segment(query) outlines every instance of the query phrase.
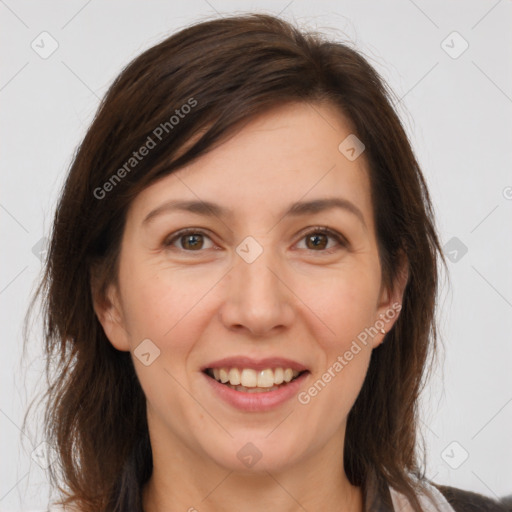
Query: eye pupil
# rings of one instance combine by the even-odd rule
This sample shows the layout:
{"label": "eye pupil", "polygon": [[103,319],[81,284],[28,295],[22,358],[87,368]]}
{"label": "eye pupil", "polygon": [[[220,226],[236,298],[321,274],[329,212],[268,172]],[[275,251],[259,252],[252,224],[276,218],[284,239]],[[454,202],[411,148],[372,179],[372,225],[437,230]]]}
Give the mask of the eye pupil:
{"label": "eye pupil", "polygon": [[184,236],[185,242],[184,247],[187,248],[196,248],[201,245],[198,241],[198,239],[203,236],[199,234],[191,234],[193,235],[188,235]]}
{"label": "eye pupil", "polygon": [[[325,248],[326,236],[322,234],[313,234],[308,237],[308,241],[310,241],[313,243],[313,247],[318,248],[318,247]],[[324,239],[319,242],[320,241],[318,240],[322,238]]]}

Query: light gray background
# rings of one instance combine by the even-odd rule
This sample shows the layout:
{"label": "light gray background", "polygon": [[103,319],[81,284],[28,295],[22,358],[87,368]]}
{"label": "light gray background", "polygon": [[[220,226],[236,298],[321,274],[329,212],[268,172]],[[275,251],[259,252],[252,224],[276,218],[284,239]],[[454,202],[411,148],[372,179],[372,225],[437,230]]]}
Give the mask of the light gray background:
{"label": "light gray background", "polygon": [[[83,136],[106,89],[124,65],[139,53],[190,22],[215,15],[254,10],[270,12],[351,41],[365,54],[401,99],[398,108],[429,184],[436,210],[442,243],[448,245],[451,288],[444,286],[440,323],[445,352],[441,354],[441,364],[423,397],[423,432],[428,448],[428,475],[432,480],[494,496],[512,493],[512,338],[511,218],[512,214],[512,55],[512,0],[432,2],[421,0],[373,1],[254,1],[198,0],[185,2],[72,0],[64,2],[0,0],[2,73],[0,80],[2,163],[0,198],[1,241],[0,292],[2,334],[0,366],[0,511],[41,510],[46,506],[45,473],[30,454],[41,441],[41,432],[20,432],[23,413],[32,394],[43,385],[36,323],[28,359],[21,360],[21,322],[42,263],[32,249],[49,233],[58,192],[75,148]],[[51,41],[40,33],[46,31],[58,42],[58,49],[44,60],[30,45],[49,50]],[[457,31],[470,47],[455,59],[464,42],[451,32]],[[461,244],[468,248],[462,256]]]}

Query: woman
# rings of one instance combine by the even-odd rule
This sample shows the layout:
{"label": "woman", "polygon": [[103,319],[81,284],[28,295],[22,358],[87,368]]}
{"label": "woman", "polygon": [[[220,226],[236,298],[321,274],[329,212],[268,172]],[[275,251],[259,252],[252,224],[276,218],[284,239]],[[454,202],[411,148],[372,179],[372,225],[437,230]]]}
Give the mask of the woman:
{"label": "woman", "polygon": [[504,510],[500,504],[482,496],[427,482],[417,448],[417,400],[436,348],[435,304],[439,258],[443,262],[427,187],[383,81],[358,53],[342,44],[307,34],[271,15],[248,15],[199,23],[177,33],[135,59],[113,83],[75,157],[57,208],[45,275],[39,291],[45,291],[47,358],[52,385],[47,393],[46,425],[49,441],[58,451],[58,461],[51,466],[52,480],[70,510],[91,511],[264,510],[446,510]]}

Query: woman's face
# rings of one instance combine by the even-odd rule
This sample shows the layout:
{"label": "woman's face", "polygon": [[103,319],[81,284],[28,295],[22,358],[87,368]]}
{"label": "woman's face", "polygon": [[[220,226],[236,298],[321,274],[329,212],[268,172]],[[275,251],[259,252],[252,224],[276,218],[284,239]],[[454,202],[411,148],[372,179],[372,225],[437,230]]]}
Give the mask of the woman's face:
{"label": "woman's face", "polygon": [[[381,327],[388,331],[397,317],[402,289],[393,293],[382,286],[366,160],[346,121],[329,104],[295,104],[277,108],[251,121],[232,138],[192,164],[148,187],[135,199],[128,212],[120,256],[119,289],[110,288],[111,307],[97,311],[109,340],[117,349],[132,352],[135,369],[147,399],[147,413],[155,460],[169,452],[181,463],[204,468],[212,464],[237,471],[280,470],[310,466],[315,458],[324,462],[342,457],[346,418],[363,384],[371,353],[382,340]],[[299,377],[288,384],[277,383],[298,373]]]}

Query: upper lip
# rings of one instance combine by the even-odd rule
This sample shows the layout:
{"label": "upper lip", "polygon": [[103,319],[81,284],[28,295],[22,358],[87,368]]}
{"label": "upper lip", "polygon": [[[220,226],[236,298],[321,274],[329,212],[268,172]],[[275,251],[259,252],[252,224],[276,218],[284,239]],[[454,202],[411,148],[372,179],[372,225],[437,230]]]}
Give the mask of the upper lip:
{"label": "upper lip", "polygon": [[258,371],[270,368],[290,368],[297,371],[304,371],[309,369],[299,362],[285,358],[277,357],[273,357],[261,359],[255,359],[244,356],[233,356],[220,359],[209,363],[203,366],[200,370],[204,371],[210,368],[242,368],[253,369]]}

